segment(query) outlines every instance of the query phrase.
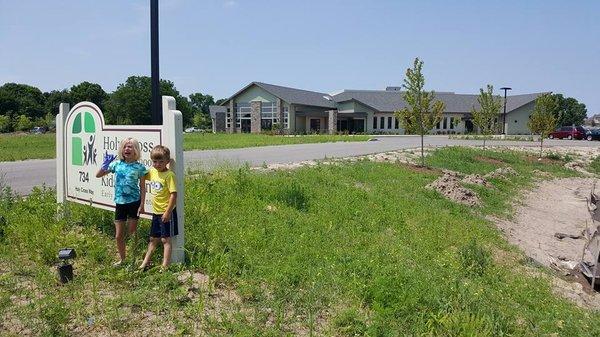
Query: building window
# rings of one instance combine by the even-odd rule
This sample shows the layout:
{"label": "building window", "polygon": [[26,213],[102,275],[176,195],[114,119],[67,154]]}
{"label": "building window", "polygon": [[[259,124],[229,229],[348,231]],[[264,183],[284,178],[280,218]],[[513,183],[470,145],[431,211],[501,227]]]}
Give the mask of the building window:
{"label": "building window", "polygon": [[440,129],[440,121],[438,121],[436,125],[436,129]]}
{"label": "building window", "polygon": [[394,123],[395,121],[394,126],[395,124],[395,129],[399,129],[399,122],[398,118],[394,118]]}
{"label": "building window", "polygon": [[450,129],[454,129],[454,119],[453,117],[449,117],[449,121],[450,125],[449,124]]}
{"label": "building window", "polygon": [[272,130],[273,126],[273,122],[272,119],[261,119],[261,130]]}
{"label": "building window", "polygon": [[[239,102],[234,104],[234,109],[233,113],[235,114],[235,128],[244,132],[250,132],[251,108],[249,102]],[[229,114],[227,123],[228,127],[231,127],[231,114]]]}
{"label": "building window", "polygon": [[377,117],[373,117],[373,129],[377,129]]}
{"label": "building window", "polygon": [[310,121],[310,131],[313,132],[320,132],[321,128],[320,123],[320,119],[315,119],[311,118]]}
{"label": "building window", "polygon": [[392,117],[388,117],[388,129],[392,129]]}
{"label": "building window", "polygon": [[380,117],[380,129],[384,129],[385,127],[385,117]]}
{"label": "building window", "polygon": [[261,129],[266,130],[271,130],[274,124],[278,124],[278,118],[277,107],[275,102],[262,102],[261,107]]}
{"label": "building window", "polygon": [[443,129],[447,129],[447,119],[445,116],[443,119]]}

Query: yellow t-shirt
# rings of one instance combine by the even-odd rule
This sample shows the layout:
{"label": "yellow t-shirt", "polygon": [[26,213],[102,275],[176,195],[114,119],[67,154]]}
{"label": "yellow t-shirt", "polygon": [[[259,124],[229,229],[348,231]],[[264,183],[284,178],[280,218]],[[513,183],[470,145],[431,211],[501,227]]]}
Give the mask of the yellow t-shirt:
{"label": "yellow t-shirt", "polygon": [[148,192],[153,195],[153,214],[163,214],[167,209],[170,196],[171,193],[176,192],[176,187],[175,174],[169,170],[162,172],[160,172],[153,167],[151,167],[147,178],[150,183],[150,188]]}

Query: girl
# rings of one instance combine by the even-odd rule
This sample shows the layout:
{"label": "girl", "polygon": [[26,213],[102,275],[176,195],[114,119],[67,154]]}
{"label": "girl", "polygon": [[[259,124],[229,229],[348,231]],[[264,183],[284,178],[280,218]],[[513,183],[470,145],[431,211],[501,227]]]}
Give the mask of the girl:
{"label": "girl", "polygon": [[145,192],[145,176],[148,172],[145,166],[138,162],[141,153],[140,146],[137,140],[133,138],[126,138],[119,144],[118,154],[119,160],[113,161],[116,157],[107,153],[104,156],[104,160],[103,164],[95,176],[99,178],[109,173],[115,173],[114,193],[115,209],[115,236],[119,259],[113,266],[120,266],[123,262],[126,256],[126,252],[124,226],[127,221],[129,235],[136,233],[139,216],[144,210]]}

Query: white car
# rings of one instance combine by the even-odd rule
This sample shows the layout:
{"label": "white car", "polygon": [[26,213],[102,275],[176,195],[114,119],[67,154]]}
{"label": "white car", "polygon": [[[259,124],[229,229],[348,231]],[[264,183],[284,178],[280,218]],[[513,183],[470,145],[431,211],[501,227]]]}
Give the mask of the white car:
{"label": "white car", "polygon": [[194,127],[190,127],[188,128],[187,128],[183,131],[186,133],[201,132],[201,129]]}

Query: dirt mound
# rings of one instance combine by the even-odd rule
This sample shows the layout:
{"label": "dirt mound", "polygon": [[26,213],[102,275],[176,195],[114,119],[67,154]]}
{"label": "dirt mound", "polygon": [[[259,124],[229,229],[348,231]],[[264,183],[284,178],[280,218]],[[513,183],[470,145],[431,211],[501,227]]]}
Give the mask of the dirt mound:
{"label": "dirt mound", "polygon": [[437,191],[449,199],[465,205],[474,206],[481,204],[476,192],[462,186],[459,173],[450,171],[444,171],[444,174],[425,187]]}
{"label": "dirt mound", "polygon": [[493,179],[495,178],[506,179],[510,176],[518,175],[518,173],[511,167],[501,167],[489,173],[484,176],[486,179]]}
{"label": "dirt mound", "polygon": [[[420,149],[416,149],[412,148],[373,154],[339,158],[333,158],[321,160],[309,160],[292,163],[277,163],[251,168],[253,170],[265,172],[268,172],[280,170],[293,170],[305,167],[315,166],[320,164],[325,165],[353,162],[364,160],[376,162],[385,162],[412,165],[419,165],[421,161],[421,154]],[[424,148],[424,156],[428,155],[436,149],[433,148]]]}
{"label": "dirt mound", "polygon": [[480,185],[489,188],[493,188],[493,185],[489,182],[482,176],[478,174],[471,174],[473,175],[468,175],[463,178],[462,181],[464,183],[476,185]]}

